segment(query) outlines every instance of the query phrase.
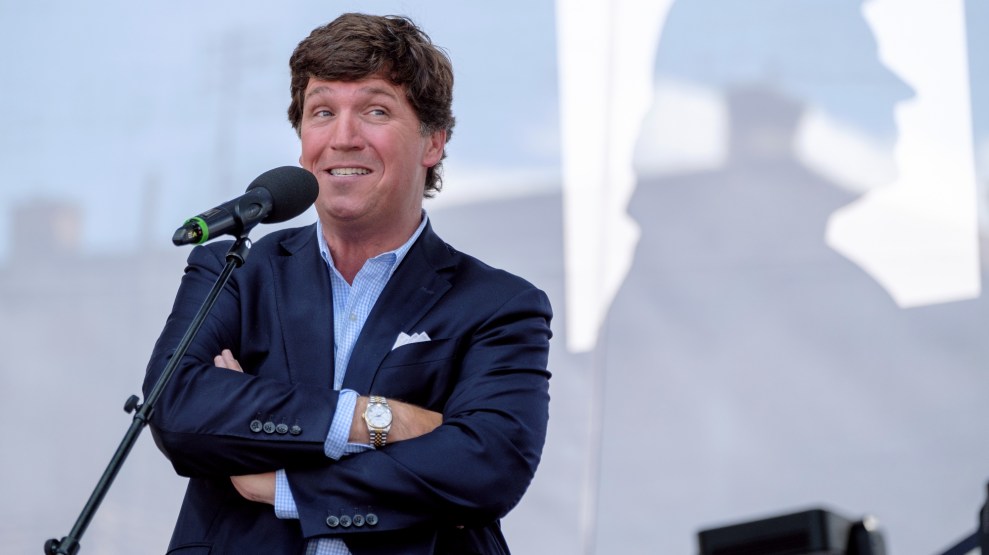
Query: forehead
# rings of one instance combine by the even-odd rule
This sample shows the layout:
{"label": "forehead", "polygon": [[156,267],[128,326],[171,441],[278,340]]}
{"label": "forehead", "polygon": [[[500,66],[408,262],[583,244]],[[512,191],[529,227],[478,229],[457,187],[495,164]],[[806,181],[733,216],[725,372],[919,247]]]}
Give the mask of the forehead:
{"label": "forehead", "polygon": [[377,77],[371,77],[354,81],[334,81],[316,78],[310,78],[304,93],[304,99],[307,103],[311,98],[365,98],[374,97],[389,98],[397,102],[405,101],[405,92],[403,87],[396,85],[385,79]]}

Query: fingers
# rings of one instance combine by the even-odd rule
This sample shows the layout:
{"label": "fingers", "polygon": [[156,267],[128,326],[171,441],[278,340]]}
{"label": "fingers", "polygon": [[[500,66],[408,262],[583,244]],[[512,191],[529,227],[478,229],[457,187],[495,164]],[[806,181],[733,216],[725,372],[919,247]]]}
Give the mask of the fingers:
{"label": "fingers", "polygon": [[214,364],[218,367],[224,368],[240,372],[244,372],[237,360],[229,349],[223,349],[220,355],[214,356]]}
{"label": "fingers", "polygon": [[275,492],[275,472],[269,472],[261,474],[238,476],[231,476],[231,481],[238,493],[245,499],[260,503],[274,504]]}

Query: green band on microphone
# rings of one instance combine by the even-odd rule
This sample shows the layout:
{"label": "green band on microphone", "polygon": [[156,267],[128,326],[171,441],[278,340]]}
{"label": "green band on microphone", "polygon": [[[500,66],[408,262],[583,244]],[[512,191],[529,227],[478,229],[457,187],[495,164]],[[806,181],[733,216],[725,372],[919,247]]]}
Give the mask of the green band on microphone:
{"label": "green band on microphone", "polygon": [[206,242],[209,238],[209,232],[207,223],[202,218],[198,217],[194,217],[189,220],[185,223],[194,223],[198,226],[201,231],[200,237],[196,244],[201,244]]}

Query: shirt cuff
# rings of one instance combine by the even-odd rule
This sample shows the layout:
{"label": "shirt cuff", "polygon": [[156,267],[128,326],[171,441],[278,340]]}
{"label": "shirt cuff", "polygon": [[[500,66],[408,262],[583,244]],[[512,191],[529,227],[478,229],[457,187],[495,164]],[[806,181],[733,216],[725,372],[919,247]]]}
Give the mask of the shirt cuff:
{"label": "shirt cuff", "polygon": [[346,454],[352,454],[372,449],[369,444],[357,443],[348,443],[350,432],[354,417],[354,412],[358,395],[356,391],[347,389],[342,389],[339,395],[336,411],[333,417],[324,445],[324,454],[329,458],[337,460]]}
{"label": "shirt cuff", "polygon": [[275,499],[274,508],[276,517],[280,519],[299,519],[299,513],[290,488],[285,470],[282,469],[275,472]]}

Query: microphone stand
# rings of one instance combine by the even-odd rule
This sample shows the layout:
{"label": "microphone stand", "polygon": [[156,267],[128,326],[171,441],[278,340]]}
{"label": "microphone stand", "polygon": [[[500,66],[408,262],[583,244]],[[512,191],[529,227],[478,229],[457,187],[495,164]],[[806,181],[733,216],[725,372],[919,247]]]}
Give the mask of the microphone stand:
{"label": "microphone stand", "polygon": [[[978,547],[982,553],[989,553],[989,494],[980,511],[978,517],[978,525],[975,531],[968,536],[946,550],[940,555],[964,555],[970,553]],[[986,489],[989,490],[989,484]]]}
{"label": "microphone stand", "polygon": [[144,427],[148,425],[156,403],[212,308],[220,292],[229,280],[234,269],[243,265],[249,252],[251,243],[247,236],[252,224],[240,233],[226,255],[226,264],[176,349],[174,353],[143,404],[139,404],[139,398],[134,394],[125,402],[124,409],[127,413],[136,412],[129,428],[94,490],[68,535],[59,540],[53,539],[47,540],[44,546],[44,555],[75,555],[80,547],[79,541],[92,519]]}

